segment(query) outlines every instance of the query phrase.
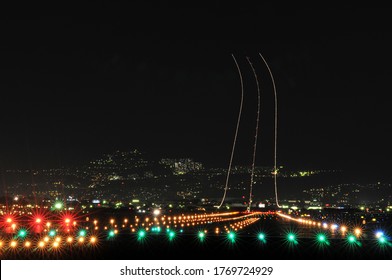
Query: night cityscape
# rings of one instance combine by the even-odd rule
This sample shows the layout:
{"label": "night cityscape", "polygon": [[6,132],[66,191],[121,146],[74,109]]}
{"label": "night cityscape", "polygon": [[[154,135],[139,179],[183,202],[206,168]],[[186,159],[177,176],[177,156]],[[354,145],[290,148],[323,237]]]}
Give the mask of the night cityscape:
{"label": "night cityscape", "polygon": [[349,7],[319,9],[279,8],[267,3],[253,8],[225,9],[217,1],[209,8],[186,9],[163,7],[157,10],[129,8],[132,14],[102,17],[90,15],[84,18],[51,16],[21,19],[4,18],[1,27],[3,42],[0,48],[0,89],[2,93],[0,113],[0,258],[6,260],[55,260],[248,259],[384,260],[392,258],[392,227],[391,124],[389,115],[390,65],[392,59],[388,9],[369,9]]}

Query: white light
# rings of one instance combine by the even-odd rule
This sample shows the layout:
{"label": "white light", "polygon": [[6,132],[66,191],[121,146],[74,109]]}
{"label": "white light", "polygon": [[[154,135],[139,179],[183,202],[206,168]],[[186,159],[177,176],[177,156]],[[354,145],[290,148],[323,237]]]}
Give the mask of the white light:
{"label": "white light", "polygon": [[379,238],[383,236],[385,234],[381,231],[377,231],[379,232],[376,232],[376,238]]}
{"label": "white light", "polygon": [[160,209],[156,209],[153,211],[153,215],[157,216],[161,214],[161,210]]}

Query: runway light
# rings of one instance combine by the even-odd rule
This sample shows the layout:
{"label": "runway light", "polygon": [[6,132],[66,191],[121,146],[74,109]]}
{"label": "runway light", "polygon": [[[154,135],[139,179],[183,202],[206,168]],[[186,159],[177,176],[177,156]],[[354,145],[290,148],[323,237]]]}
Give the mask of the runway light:
{"label": "runway light", "polygon": [[377,239],[378,238],[382,238],[380,237],[384,236],[384,233],[381,231],[377,231],[375,235]]}
{"label": "runway light", "polygon": [[291,242],[295,242],[296,240],[296,235],[293,233],[289,233],[287,236],[287,240]]}
{"label": "runway light", "polygon": [[328,244],[328,240],[326,235],[322,233],[319,233],[316,238],[317,238],[317,241],[321,244]]}
{"label": "runway light", "polygon": [[12,248],[16,248],[17,244],[17,243],[14,239],[12,242],[11,240],[10,247]]}
{"label": "runway light", "polygon": [[258,239],[261,241],[265,241],[266,237],[267,236],[263,233],[259,233],[258,235]]}
{"label": "runway light", "polygon": [[168,233],[169,240],[173,240],[175,238],[176,234],[175,232],[170,230]]}
{"label": "runway light", "polygon": [[56,201],[53,206],[55,210],[62,210],[63,206],[63,203],[60,201]]}
{"label": "runway light", "polygon": [[146,237],[146,231],[142,229],[140,230],[139,230],[137,234],[138,238],[138,240],[140,240]]}
{"label": "runway light", "polygon": [[206,237],[205,232],[201,231],[199,232],[198,233],[198,238],[202,241],[203,239],[204,241],[205,235]]}
{"label": "runway light", "polygon": [[17,235],[19,236],[17,237],[24,238],[27,236],[27,230],[23,229],[21,229],[19,230]]}
{"label": "runway light", "polygon": [[230,231],[227,236],[229,240],[229,241],[234,242],[235,242],[236,234],[235,233]]}
{"label": "runway light", "polygon": [[353,235],[349,235],[347,239],[349,243],[353,244],[354,243],[357,241],[356,237]]}
{"label": "runway light", "polygon": [[108,236],[109,238],[113,238],[115,236],[115,232],[112,230],[111,229],[108,233]]}

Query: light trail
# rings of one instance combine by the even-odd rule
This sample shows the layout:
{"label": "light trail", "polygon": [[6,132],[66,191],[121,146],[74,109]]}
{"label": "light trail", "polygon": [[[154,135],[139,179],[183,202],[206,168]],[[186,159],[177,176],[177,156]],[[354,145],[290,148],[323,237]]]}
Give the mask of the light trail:
{"label": "light trail", "polygon": [[259,55],[261,57],[265,64],[269,72],[272,81],[274,94],[275,106],[275,111],[274,116],[275,114],[274,123],[274,169],[273,173],[274,177],[274,184],[276,203],[277,207],[282,208],[279,204],[277,186],[277,172],[278,174],[277,165],[277,138],[278,112],[278,106],[277,93],[276,89],[275,82],[272,72],[267,62],[260,52]]}
{"label": "light trail", "polygon": [[253,191],[254,177],[254,173],[256,156],[257,142],[259,125],[260,111],[260,102],[261,100],[260,91],[258,79],[256,72],[249,58],[247,56],[247,60],[249,64],[252,69],[254,76],[256,82],[258,99],[257,112],[256,124],[255,133],[254,146],[253,153],[253,157],[251,173],[250,187],[249,200],[248,208],[247,209],[249,213],[251,209]]}
{"label": "light trail", "polygon": [[232,56],[236,65],[239,74],[241,85],[241,100],[239,112],[236,129],[234,139],[231,155],[225,184],[224,193],[221,201],[218,207],[219,208],[222,206],[226,197],[228,186],[233,157],[235,149],[239,127],[242,111],[244,95],[243,81],[241,71],[239,66],[233,54],[232,55]]}

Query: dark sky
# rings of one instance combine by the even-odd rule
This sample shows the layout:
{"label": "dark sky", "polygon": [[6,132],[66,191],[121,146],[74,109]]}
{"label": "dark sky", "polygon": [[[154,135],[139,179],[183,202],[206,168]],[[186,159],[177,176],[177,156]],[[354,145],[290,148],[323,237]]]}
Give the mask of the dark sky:
{"label": "dark sky", "polygon": [[231,53],[235,55],[243,72],[245,88],[244,110],[234,164],[250,164],[251,160],[257,100],[255,82],[245,57],[250,56],[259,75],[262,92],[261,128],[257,164],[272,165],[273,137],[273,94],[268,72],[257,55],[260,51],[269,62],[277,83],[279,103],[279,140],[278,155],[279,163],[295,168],[311,167],[339,168],[388,172],[391,158],[391,133],[390,108],[392,50],[390,13],[389,9],[361,9],[348,7],[336,9],[316,9],[280,8],[269,5],[248,8],[224,7],[216,5],[206,9],[174,9],[166,7],[143,9],[127,7],[130,13],[77,17],[45,17],[26,19],[3,19],[1,24],[0,67],[0,124],[1,128],[0,147],[1,162],[4,168],[59,166],[93,158],[103,153],[135,147],[151,155],[173,157],[188,156],[214,166],[227,166],[240,102],[240,81]]}

